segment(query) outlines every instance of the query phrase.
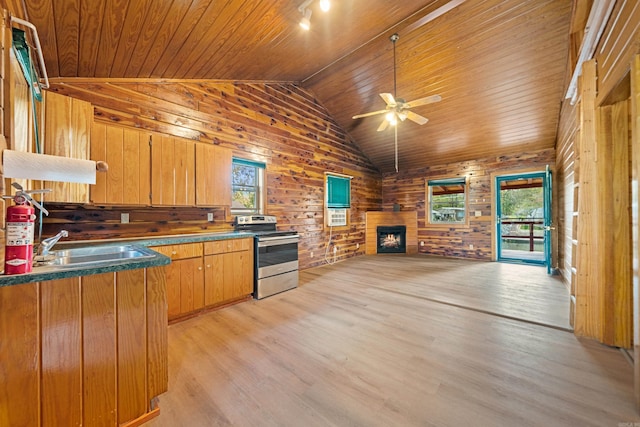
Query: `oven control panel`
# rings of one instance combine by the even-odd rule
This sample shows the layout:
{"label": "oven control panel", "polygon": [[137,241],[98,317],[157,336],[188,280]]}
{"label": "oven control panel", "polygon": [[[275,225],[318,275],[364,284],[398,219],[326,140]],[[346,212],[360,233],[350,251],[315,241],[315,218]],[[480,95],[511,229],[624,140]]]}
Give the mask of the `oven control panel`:
{"label": "oven control panel", "polygon": [[236,216],[235,220],[236,224],[240,225],[259,224],[276,224],[276,217],[268,215],[248,215],[246,216]]}

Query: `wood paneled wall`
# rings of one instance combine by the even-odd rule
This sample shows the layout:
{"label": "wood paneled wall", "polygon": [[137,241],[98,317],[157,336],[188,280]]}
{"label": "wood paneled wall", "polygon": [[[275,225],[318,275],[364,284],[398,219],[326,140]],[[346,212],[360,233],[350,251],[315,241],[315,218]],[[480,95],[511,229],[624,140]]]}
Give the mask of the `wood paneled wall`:
{"label": "wood paneled wall", "polygon": [[[418,223],[418,244],[423,241],[425,246],[418,246],[419,252],[423,253],[446,256],[471,258],[488,260],[492,259],[492,235],[494,223],[492,216],[493,195],[491,179],[496,173],[505,174],[526,170],[544,170],[547,164],[553,168],[555,161],[555,151],[551,149],[510,156],[503,156],[404,171],[383,175],[383,209],[392,211],[394,203],[400,205],[401,210],[416,210]],[[467,193],[469,221],[468,226],[457,226],[446,227],[428,224],[425,214],[426,194],[426,179],[467,177],[468,185]],[[480,216],[475,216],[476,211],[480,211]]]}
{"label": "wood paneled wall", "polygon": [[579,154],[577,143],[578,133],[576,105],[572,105],[568,102],[564,102],[562,108],[556,148],[556,164],[557,176],[554,183],[558,189],[556,204],[559,213],[557,225],[558,233],[558,262],[559,272],[568,287],[571,282],[575,260],[572,256],[575,236],[574,227],[578,224],[574,219],[574,213],[577,213],[577,193]]}
{"label": "wood paneled wall", "polygon": [[[300,232],[300,267],[306,268],[324,263],[323,255],[330,233],[324,225],[324,171],[352,175],[352,202],[348,227],[334,228],[331,238],[332,248],[337,247],[337,260],[364,253],[365,231],[365,211],[381,209],[381,180],[378,172],[309,92],[293,84],[239,83],[224,81],[195,82],[191,81],[162,82],[149,80],[139,81],[74,80],[52,82],[52,91],[91,102],[94,106],[95,120],[188,138],[231,148],[234,156],[266,162],[267,190],[266,214],[278,216],[279,229],[291,229]],[[180,221],[181,210],[177,210],[175,220]],[[134,218],[138,210],[128,210]],[[126,228],[118,227],[120,236]],[[228,227],[232,218],[223,223]],[[90,219],[83,213],[83,221]]]}
{"label": "wood paneled wall", "polygon": [[[615,96],[621,101],[620,92],[625,100],[628,96],[629,90],[629,80],[622,80],[623,76],[628,75],[633,56],[639,52],[640,22],[640,9],[637,0],[617,0],[615,4],[613,11],[595,52],[595,58],[598,65],[598,92],[596,100],[597,104],[603,104],[608,97]],[[620,81],[624,81],[624,87],[620,86]]]}
{"label": "wood paneled wall", "polygon": [[629,171],[630,153],[629,108],[631,59],[639,52],[640,22],[640,9],[635,0],[616,1],[613,11],[596,49],[595,58],[584,64],[579,82],[579,101],[573,106],[566,99],[562,105],[557,144],[557,168],[559,175],[559,199],[562,206],[562,214],[559,219],[560,239],[560,271],[572,294],[572,324],[577,334],[594,338],[611,345],[630,347],[632,339],[631,277],[633,261],[631,247],[631,226],[630,213],[638,208],[632,206],[630,185],[632,177]]}

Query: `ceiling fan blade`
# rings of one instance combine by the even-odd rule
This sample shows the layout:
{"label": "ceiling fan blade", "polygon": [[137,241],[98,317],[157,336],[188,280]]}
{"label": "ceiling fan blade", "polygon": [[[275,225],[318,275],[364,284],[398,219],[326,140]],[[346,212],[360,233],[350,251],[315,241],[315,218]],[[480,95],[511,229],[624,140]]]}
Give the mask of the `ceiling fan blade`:
{"label": "ceiling fan blade", "polygon": [[427,104],[441,101],[441,99],[442,99],[440,95],[434,95],[432,96],[417,99],[403,104],[404,109],[405,108],[410,108]]}
{"label": "ceiling fan blade", "polygon": [[385,118],[381,123],[379,127],[377,129],[378,132],[384,131],[388,127],[389,121]]}
{"label": "ceiling fan blade", "polygon": [[380,97],[384,100],[387,105],[392,106],[392,107],[396,105],[396,101],[391,93],[379,93]]}
{"label": "ceiling fan blade", "polygon": [[381,110],[368,113],[361,114],[353,116],[352,118],[355,119],[367,117],[380,114],[386,113],[389,111],[385,109],[386,110]]}
{"label": "ceiling fan blade", "polygon": [[406,114],[408,119],[420,125],[425,125],[428,121],[428,119],[422,116],[407,110]]}

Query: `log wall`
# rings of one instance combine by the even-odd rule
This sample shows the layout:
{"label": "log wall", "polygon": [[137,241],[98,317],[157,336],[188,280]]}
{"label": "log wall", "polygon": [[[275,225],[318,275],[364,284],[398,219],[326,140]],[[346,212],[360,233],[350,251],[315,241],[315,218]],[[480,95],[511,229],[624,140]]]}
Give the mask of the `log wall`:
{"label": "log wall", "polygon": [[[330,231],[324,225],[324,171],[352,175],[352,202],[348,227],[334,227],[331,237],[331,254],[337,246],[337,260],[364,253],[365,233],[365,211],[381,209],[381,189],[380,174],[310,93],[294,84],[236,83],[225,81],[194,82],[190,81],[111,81],[74,79],[53,81],[52,90],[61,94],[88,101],[94,105],[94,120],[182,137],[230,148],[235,156],[266,163],[267,193],[266,213],[277,216],[280,229],[295,230],[300,233],[300,267],[305,268],[322,264]],[[153,209],[117,207],[89,212],[79,205],[76,209],[66,206],[56,210],[48,221],[69,222],[69,218],[81,218],[83,229],[105,229],[104,218],[118,219],[120,211],[129,211],[132,222],[124,227],[114,224],[105,224],[121,237],[147,234],[158,228],[167,228],[166,221],[153,219]],[[180,224],[180,232],[209,230],[216,227],[231,228],[232,217],[216,215],[217,220],[214,225],[206,223],[206,211],[188,208],[172,210],[170,220]],[[79,227],[73,238],[79,239],[90,238],[90,232],[83,236]]]}
{"label": "log wall", "polygon": [[[419,252],[428,254],[489,260],[494,259],[492,235],[494,224],[492,212],[493,199],[492,186],[492,178],[497,174],[504,175],[523,171],[539,170],[543,172],[547,163],[553,170],[555,162],[555,149],[539,151],[510,156],[503,156],[435,166],[386,174],[383,177],[383,211],[393,211],[394,205],[399,205],[401,210],[417,211]],[[429,224],[425,216],[426,194],[426,181],[430,179],[450,178],[467,176],[468,189],[467,193],[469,221],[468,226],[446,226]],[[481,216],[475,216],[478,211]]]}

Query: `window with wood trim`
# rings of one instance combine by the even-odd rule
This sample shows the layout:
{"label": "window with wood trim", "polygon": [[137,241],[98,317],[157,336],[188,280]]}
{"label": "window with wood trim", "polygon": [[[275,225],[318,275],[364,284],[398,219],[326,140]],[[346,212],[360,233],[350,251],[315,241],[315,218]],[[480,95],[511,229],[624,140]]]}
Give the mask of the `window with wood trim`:
{"label": "window with wood trim", "polygon": [[430,224],[466,224],[467,220],[467,187],[466,180],[463,176],[462,178],[437,179],[427,181],[428,206],[429,212],[427,216]]}
{"label": "window with wood trim", "polygon": [[265,170],[266,164],[245,159],[233,158],[232,163],[232,200],[231,213],[235,215],[259,214],[264,212]]}

